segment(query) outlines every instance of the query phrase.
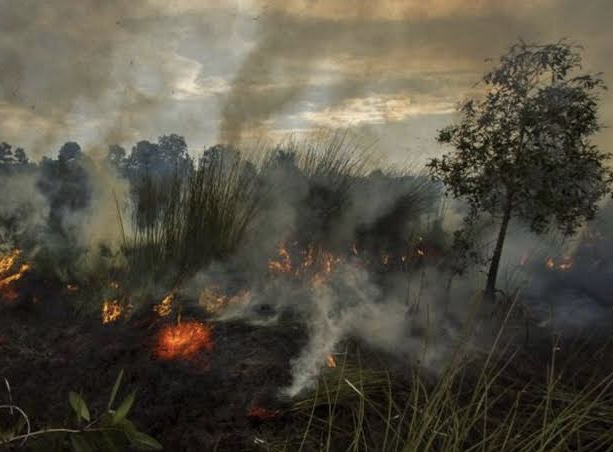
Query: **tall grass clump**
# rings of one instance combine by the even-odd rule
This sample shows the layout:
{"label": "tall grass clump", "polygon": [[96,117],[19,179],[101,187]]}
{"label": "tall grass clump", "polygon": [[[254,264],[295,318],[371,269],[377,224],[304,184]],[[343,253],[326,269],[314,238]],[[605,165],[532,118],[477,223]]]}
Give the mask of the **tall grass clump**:
{"label": "tall grass clump", "polygon": [[420,364],[420,355],[412,357],[409,369],[399,370],[371,352],[363,352],[357,345],[339,361],[337,367],[325,369],[316,387],[293,402],[288,415],[294,430],[286,430],[284,441],[277,435],[265,437],[270,450],[327,451],[525,451],[596,451],[613,450],[613,396],[611,392],[613,377],[611,366],[586,368],[586,353],[594,357],[594,364],[612,353],[611,343],[595,345],[589,341],[569,343],[563,350],[555,337],[549,347],[536,350],[523,349],[505,341],[501,330],[490,346],[482,351],[461,342],[442,368],[433,371]]}
{"label": "tall grass clump", "polygon": [[138,186],[138,194],[132,221],[132,234],[126,241],[126,254],[131,272],[138,277],[146,274],[155,281],[163,281],[172,286],[215,260],[221,260],[233,254],[238,248],[245,237],[251,222],[257,213],[261,197],[257,193],[257,167],[241,157],[239,153],[222,147],[216,147],[205,151],[199,160],[196,168],[184,175],[178,172],[161,178],[145,176]]}

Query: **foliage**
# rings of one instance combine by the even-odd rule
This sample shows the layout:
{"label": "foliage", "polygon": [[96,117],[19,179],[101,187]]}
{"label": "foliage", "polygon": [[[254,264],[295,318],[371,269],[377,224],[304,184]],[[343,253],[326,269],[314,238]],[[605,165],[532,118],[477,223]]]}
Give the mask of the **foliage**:
{"label": "foliage", "polygon": [[564,41],[545,45],[527,44],[521,41],[500,58],[500,64],[482,78],[487,91],[484,99],[467,101],[460,107],[461,121],[440,131],[437,141],[455,146],[455,152],[431,160],[428,166],[434,178],[443,182],[453,196],[465,199],[475,211],[492,215],[500,221],[500,232],[490,267],[486,293],[492,296],[507,226],[511,218],[518,218],[527,223],[532,231],[542,234],[552,223],[569,236],[585,221],[593,219],[597,210],[597,201],[610,191],[613,174],[603,163],[610,155],[599,150],[589,139],[600,127],[597,118],[598,90],[605,88],[598,74],[570,75],[580,65],[581,59],[577,49]]}
{"label": "foliage", "polygon": [[[74,427],[46,428],[32,432],[29,418],[25,412],[11,402],[7,405],[0,405],[2,409],[9,410],[11,415],[18,416],[15,424],[0,432],[0,445],[15,445],[26,446],[33,451],[63,451],[69,448],[75,452],[104,451],[122,450],[128,444],[138,450],[162,450],[162,446],[157,440],[138,430],[135,426],[127,417],[133,405],[135,398],[135,391],[131,392],[117,407],[113,408],[123,374],[121,370],[112,389],[106,411],[97,418],[92,419],[89,408],[81,395],[71,391],[69,395],[69,403],[74,412]],[[5,380],[8,391],[10,396],[10,384]]]}

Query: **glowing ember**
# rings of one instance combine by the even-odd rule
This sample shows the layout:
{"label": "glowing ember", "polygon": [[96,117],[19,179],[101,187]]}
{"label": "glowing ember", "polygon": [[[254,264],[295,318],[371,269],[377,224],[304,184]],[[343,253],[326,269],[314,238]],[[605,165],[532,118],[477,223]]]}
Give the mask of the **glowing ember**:
{"label": "glowing ember", "polygon": [[267,409],[257,406],[253,406],[249,408],[247,415],[250,419],[251,418],[262,420],[267,420],[275,418],[279,414],[279,410],[271,410]]}
{"label": "glowing ember", "polygon": [[327,354],[326,359],[326,363],[327,367],[332,368],[336,368],[336,366],[337,366],[335,357],[331,354]]}
{"label": "glowing ember", "polygon": [[199,304],[210,314],[216,314],[223,310],[223,308],[227,305],[228,301],[228,297],[219,293],[216,288],[206,288],[200,293],[199,300]]}
{"label": "glowing ember", "polygon": [[560,264],[558,265],[558,269],[561,271],[565,271],[571,268],[573,264],[573,263],[570,257],[564,257],[564,258]]}
{"label": "glowing ember", "polygon": [[425,253],[424,252],[422,249],[417,249],[417,254],[420,256],[424,256]]}
{"label": "glowing ember", "polygon": [[323,252],[322,254],[323,266],[323,271],[328,274],[329,274],[333,271],[334,265],[340,263],[341,259],[334,256],[332,253],[328,252]]}
{"label": "glowing ember", "polygon": [[573,266],[573,262],[570,257],[566,256],[557,263],[553,259],[549,257],[546,262],[546,268],[549,270],[567,271]]}
{"label": "glowing ember", "polygon": [[219,293],[219,289],[214,287],[210,288],[207,288],[202,291],[199,296],[199,305],[203,307],[206,312],[213,315],[219,314],[230,305],[244,305],[248,303],[251,297],[251,292],[248,290],[242,290],[233,296],[229,296]]}
{"label": "glowing ember", "polygon": [[154,306],[153,309],[160,317],[164,317],[170,315],[172,311],[172,304],[174,300],[174,294],[168,294],[159,304]]}
{"label": "glowing ember", "polygon": [[17,249],[12,251],[8,254],[4,256],[0,257],[0,276],[4,275],[10,271],[16,263],[21,253],[22,252]]}
{"label": "glowing ember", "polygon": [[102,323],[105,324],[111,323],[117,321],[121,317],[123,310],[122,305],[116,300],[106,300],[103,302],[102,313]]}
{"label": "glowing ember", "polygon": [[314,253],[314,249],[313,245],[309,245],[306,252],[304,253],[305,257],[303,262],[302,265],[301,265],[303,269],[307,269],[313,266],[315,259]]}
{"label": "glowing ember", "polygon": [[71,293],[77,292],[79,289],[80,288],[76,285],[72,284],[67,284],[66,286],[66,290]]}
{"label": "glowing ember", "polygon": [[205,350],[210,352],[213,348],[212,333],[210,327],[199,322],[193,321],[172,325],[165,326],[159,333],[155,350],[157,357],[164,360],[181,359],[193,359],[200,351]]}
{"label": "glowing ember", "polygon": [[389,263],[390,259],[390,255],[386,254],[383,254],[381,257],[381,258],[383,265],[387,266]]}
{"label": "glowing ember", "polygon": [[290,255],[285,244],[283,242],[279,247],[278,253],[280,258],[277,260],[269,260],[268,266],[269,270],[273,273],[290,273],[292,269],[292,264]]}
{"label": "glowing ember", "polygon": [[15,301],[18,297],[18,293],[11,285],[16,281],[20,280],[29,269],[30,271],[30,264],[24,263],[18,266],[18,262],[21,254],[20,250],[17,249],[4,256],[0,257],[0,298],[10,301]]}

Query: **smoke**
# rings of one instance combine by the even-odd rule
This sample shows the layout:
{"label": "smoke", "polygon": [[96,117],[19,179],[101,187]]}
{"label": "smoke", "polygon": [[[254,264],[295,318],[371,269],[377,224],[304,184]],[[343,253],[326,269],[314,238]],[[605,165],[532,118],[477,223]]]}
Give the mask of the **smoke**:
{"label": "smoke", "polygon": [[129,199],[129,182],[118,175],[115,169],[109,166],[107,162],[102,160],[91,151],[87,172],[91,188],[91,199],[86,209],[69,214],[65,219],[77,231],[75,237],[78,245],[83,247],[89,251],[88,258],[91,263],[97,256],[101,245],[107,247],[112,251],[116,251],[126,238],[130,236],[130,205],[125,201]]}
{"label": "smoke", "polygon": [[[158,14],[158,9],[146,0],[125,2],[118,0],[86,0],[77,4],[67,0],[48,2],[41,0],[27,0],[16,6],[13,1],[0,2],[0,27],[3,31],[0,41],[0,66],[4,72],[0,86],[0,108],[3,118],[8,118],[2,129],[4,137],[12,137],[25,129],[28,124],[38,124],[37,133],[30,136],[18,136],[18,140],[28,142],[28,151],[37,156],[48,153],[51,146],[58,146],[67,135],[77,136],[81,142],[96,144],[122,141],[134,134],[136,124],[144,116],[156,116],[164,99],[163,93],[171,90],[177,76],[170,66],[160,62],[161,54],[170,49],[162,44],[156,46],[146,42],[139,26],[144,18]],[[83,133],[96,134],[89,137]]]}
{"label": "smoke", "polygon": [[[371,275],[364,269],[349,264],[337,268],[330,282],[315,289],[311,294],[310,311],[307,316],[310,333],[309,343],[292,363],[293,380],[290,386],[282,390],[282,395],[293,397],[314,385],[328,355],[338,352],[337,348],[341,341],[350,338],[357,339],[379,351],[413,363],[420,362],[423,369],[434,374],[440,373],[453,350],[453,340],[458,338],[461,320],[445,314],[442,294],[435,294],[431,286],[423,291],[418,298],[406,293],[407,285],[420,283],[416,278],[399,285],[396,291],[383,293],[380,287],[371,280]],[[428,339],[433,339],[428,345]]]}
{"label": "smoke", "polygon": [[2,202],[0,202],[0,243],[10,243],[19,238],[37,236],[45,226],[49,211],[49,205],[36,185],[38,177],[30,173],[19,173],[12,175],[3,175],[0,179],[0,193],[2,193]]}

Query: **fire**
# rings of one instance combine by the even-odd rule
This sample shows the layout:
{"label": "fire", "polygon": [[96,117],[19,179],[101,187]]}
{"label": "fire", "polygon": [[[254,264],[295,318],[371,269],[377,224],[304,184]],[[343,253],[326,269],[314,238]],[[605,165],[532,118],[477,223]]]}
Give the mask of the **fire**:
{"label": "fire", "polygon": [[571,268],[573,264],[573,262],[571,258],[569,257],[564,257],[562,261],[558,266],[558,269],[562,271],[565,271]]}
{"label": "fire", "polygon": [[550,256],[546,261],[546,268],[549,270],[553,270],[555,269],[561,271],[567,271],[573,266],[573,262],[571,258],[566,256],[557,263]]}
{"label": "fire", "polygon": [[164,360],[183,359],[187,360],[193,359],[201,350],[212,351],[213,347],[212,332],[209,326],[199,322],[194,321],[190,321],[174,325],[166,325],[159,333],[155,350],[157,357]]}
{"label": "fire", "polygon": [[269,260],[268,266],[269,270],[273,273],[290,273],[292,270],[292,264],[290,255],[288,251],[285,243],[281,243],[278,250],[279,259],[275,260]]}
{"label": "fire", "polygon": [[16,281],[20,280],[31,267],[28,263],[24,263],[18,266],[18,262],[22,252],[18,249],[16,249],[4,256],[0,257],[0,297],[12,302],[19,296],[10,286]]}
{"label": "fire", "polygon": [[335,257],[332,253],[325,251],[323,253],[322,251],[323,270],[326,274],[330,274],[332,272],[335,265],[340,263],[341,261],[340,257]]}
{"label": "fire", "polygon": [[268,268],[271,273],[290,275],[293,277],[305,277],[305,280],[310,280],[312,284],[317,286],[324,282],[333,271],[335,266],[344,260],[340,257],[336,256],[331,252],[317,248],[313,244],[309,244],[304,251],[294,253],[295,257],[297,254],[296,262],[292,262],[292,256],[285,243],[279,244],[279,255],[278,259],[271,259],[268,263]]}
{"label": "fire", "polygon": [[157,313],[160,317],[164,317],[170,315],[172,311],[172,304],[174,300],[174,294],[170,293],[158,304],[153,307],[153,311]]}
{"label": "fire", "polygon": [[303,269],[307,269],[313,266],[314,262],[315,262],[315,258],[314,254],[315,254],[313,245],[311,243],[307,248],[306,252],[304,252],[305,257],[302,266]]}
{"label": "fire", "polygon": [[11,270],[17,261],[21,253],[20,249],[15,249],[8,254],[4,256],[0,257],[0,275],[7,273]]}
{"label": "fire", "polygon": [[327,367],[332,368],[336,368],[337,366],[335,357],[331,354],[327,354],[326,359],[326,363]]}
{"label": "fire", "polygon": [[248,409],[247,416],[251,418],[262,420],[267,420],[275,418],[279,414],[279,410],[271,410],[257,406],[252,406]]}
{"label": "fire", "polygon": [[101,318],[102,316],[102,323],[105,324],[111,323],[117,321],[121,317],[123,312],[123,308],[121,304],[118,300],[105,300],[103,303]]}
{"label": "fire", "polygon": [[251,297],[251,292],[248,290],[243,290],[232,296],[228,296],[220,293],[218,288],[214,287],[204,289],[200,294],[199,299],[199,304],[204,308],[206,312],[213,315],[218,314],[222,311],[229,305],[244,305],[248,303]]}

